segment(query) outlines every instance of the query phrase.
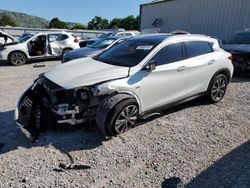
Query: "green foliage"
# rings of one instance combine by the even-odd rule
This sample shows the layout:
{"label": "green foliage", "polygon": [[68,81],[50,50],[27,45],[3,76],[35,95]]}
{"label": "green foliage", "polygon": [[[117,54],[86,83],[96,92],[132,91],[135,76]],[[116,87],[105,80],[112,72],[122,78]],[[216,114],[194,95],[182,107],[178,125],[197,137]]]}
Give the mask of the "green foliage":
{"label": "green foliage", "polygon": [[1,18],[0,21],[0,25],[3,26],[10,26],[14,27],[17,26],[13,19],[10,17],[4,14]]}
{"label": "green foliage", "polygon": [[70,28],[73,30],[82,30],[86,29],[86,26],[82,24],[77,24],[72,27]]}
{"label": "green foliage", "polygon": [[119,28],[124,28],[126,30],[138,30],[139,28],[139,17],[135,18],[135,17],[131,15],[123,19],[122,20],[119,26],[121,27]]}
{"label": "green foliage", "polygon": [[131,15],[125,18],[115,18],[110,21],[110,23],[107,19],[103,19],[103,18],[99,16],[95,16],[88,24],[88,29],[94,30],[101,29],[115,29],[122,28],[126,30],[138,30],[139,28],[139,17],[135,17]]}
{"label": "green foliage", "polygon": [[50,21],[49,26],[49,28],[53,28],[64,29],[68,29],[68,27],[66,23],[62,21],[61,22],[58,18],[54,18]]}
{"label": "green foliage", "polygon": [[109,27],[109,21],[107,19],[103,19],[103,18],[99,16],[95,16],[88,24],[88,29],[94,30],[101,29],[105,29]]}
{"label": "green foliage", "polygon": [[120,26],[122,19],[120,18],[115,18],[111,20],[109,26],[110,29],[116,29],[120,28]]}

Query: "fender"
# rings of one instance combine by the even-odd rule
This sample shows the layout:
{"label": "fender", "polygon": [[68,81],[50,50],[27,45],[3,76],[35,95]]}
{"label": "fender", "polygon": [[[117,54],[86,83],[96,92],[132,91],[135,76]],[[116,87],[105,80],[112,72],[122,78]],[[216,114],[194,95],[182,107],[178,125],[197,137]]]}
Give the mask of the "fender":
{"label": "fender", "polygon": [[230,75],[232,75],[229,69],[225,68],[224,68],[222,69],[221,69],[215,72],[214,74],[210,80],[210,81],[207,87],[207,91],[208,91],[210,87],[212,82],[217,75],[222,73],[225,74],[228,79],[228,82],[229,84],[232,78],[232,76]]}
{"label": "fender", "polygon": [[134,97],[128,94],[122,93],[117,94],[112,96],[109,96],[103,100],[103,101],[98,107],[96,113],[96,121],[97,125],[103,134],[106,135],[105,127],[105,123],[106,119],[107,118],[110,111],[114,106],[124,100],[134,98]]}

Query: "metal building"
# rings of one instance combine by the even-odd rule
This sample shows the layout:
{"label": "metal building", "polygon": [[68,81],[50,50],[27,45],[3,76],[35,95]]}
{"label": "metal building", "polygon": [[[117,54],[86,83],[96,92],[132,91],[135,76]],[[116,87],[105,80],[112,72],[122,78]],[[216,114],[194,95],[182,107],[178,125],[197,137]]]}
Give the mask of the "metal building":
{"label": "metal building", "polygon": [[247,29],[245,28],[250,28],[250,0],[166,0],[164,1],[140,5],[140,13],[141,21],[140,25],[142,30],[156,28],[160,30],[160,32],[169,32],[180,29],[191,33],[195,33],[204,34],[220,38],[221,39],[228,40],[231,36],[231,35],[237,31]]}

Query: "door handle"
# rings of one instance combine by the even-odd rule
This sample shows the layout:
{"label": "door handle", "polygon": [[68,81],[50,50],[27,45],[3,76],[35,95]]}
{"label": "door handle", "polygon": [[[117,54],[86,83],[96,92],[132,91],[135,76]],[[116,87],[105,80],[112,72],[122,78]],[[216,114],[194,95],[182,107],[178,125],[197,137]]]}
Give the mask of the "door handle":
{"label": "door handle", "polygon": [[184,71],[187,67],[186,66],[182,66],[176,69],[178,70],[176,71],[180,72]]}
{"label": "door handle", "polygon": [[215,63],[215,60],[212,60],[208,62],[208,65],[211,65]]}

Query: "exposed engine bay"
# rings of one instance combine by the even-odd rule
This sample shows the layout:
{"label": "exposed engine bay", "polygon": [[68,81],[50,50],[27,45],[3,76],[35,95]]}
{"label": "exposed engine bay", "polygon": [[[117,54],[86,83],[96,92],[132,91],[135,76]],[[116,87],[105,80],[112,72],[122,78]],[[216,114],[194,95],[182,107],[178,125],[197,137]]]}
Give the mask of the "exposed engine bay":
{"label": "exposed engine bay", "polygon": [[20,99],[16,111],[16,121],[23,130],[24,128],[27,133],[26,136],[33,140],[37,140],[40,133],[59,125],[64,125],[66,124],[71,126],[83,123],[86,123],[95,119],[96,110],[100,101],[102,97],[95,97],[96,94],[95,87],[84,87],[70,90],[66,90],[46,78],[47,77],[42,76],[33,82],[34,83],[23,95]]}

